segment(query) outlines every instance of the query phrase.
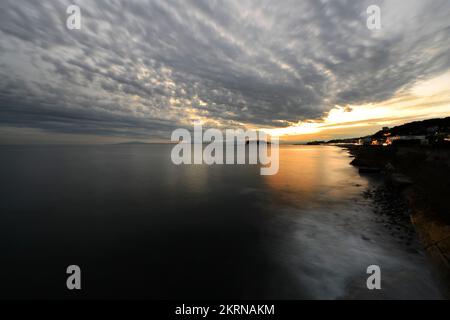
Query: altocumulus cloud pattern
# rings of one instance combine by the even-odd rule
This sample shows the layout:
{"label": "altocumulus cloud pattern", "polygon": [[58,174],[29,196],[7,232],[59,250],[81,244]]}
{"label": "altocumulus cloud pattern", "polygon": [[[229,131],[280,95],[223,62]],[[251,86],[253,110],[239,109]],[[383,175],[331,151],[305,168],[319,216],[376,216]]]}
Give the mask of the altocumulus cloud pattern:
{"label": "altocumulus cloud pattern", "polygon": [[[146,1],[25,1],[3,0],[0,4],[0,126],[19,128],[37,128],[56,133],[75,133],[123,136],[169,137],[173,128],[191,125],[193,120],[201,120],[217,127],[226,126],[284,127],[301,120],[319,118],[336,105],[370,103],[390,98],[399,90],[450,68],[450,2],[446,0],[418,1],[357,1],[296,0],[272,1],[263,0],[191,1],[158,0]],[[82,30],[67,30],[66,25],[66,7],[74,3],[80,6],[82,14]],[[382,13],[382,29],[374,31],[366,28],[366,8],[373,3],[381,7]]]}

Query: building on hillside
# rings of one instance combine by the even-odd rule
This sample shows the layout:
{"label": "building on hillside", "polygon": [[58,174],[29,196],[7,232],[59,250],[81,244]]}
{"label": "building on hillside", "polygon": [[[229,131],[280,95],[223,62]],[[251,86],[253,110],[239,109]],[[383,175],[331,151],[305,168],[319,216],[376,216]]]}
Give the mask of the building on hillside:
{"label": "building on hillside", "polygon": [[396,136],[388,137],[386,140],[386,144],[389,145],[426,145],[430,144],[428,138],[424,135],[406,135],[404,136]]}

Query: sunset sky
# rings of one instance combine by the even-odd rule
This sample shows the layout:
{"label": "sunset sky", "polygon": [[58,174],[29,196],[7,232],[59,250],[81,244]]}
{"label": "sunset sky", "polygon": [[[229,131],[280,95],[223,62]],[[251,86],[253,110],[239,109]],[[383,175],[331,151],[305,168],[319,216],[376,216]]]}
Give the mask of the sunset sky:
{"label": "sunset sky", "polygon": [[[270,1],[240,0],[65,1],[30,1],[2,0],[0,4],[0,144],[45,143],[108,143],[135,140],[154,142],[168,141],[174,129],[200,123],[207,127],[264,129],[286,141],[297,142],[359,136],[372,133],[384,126],[391,126],[419,119],[450,116],[450,0],[379,1],[297,0]],[[81,7],[81,30],[67,30],[66,25],[66,7],[75,3]],[[374,4],[381,8],[381,30],[369,30],[366,25],[367,7]]]}

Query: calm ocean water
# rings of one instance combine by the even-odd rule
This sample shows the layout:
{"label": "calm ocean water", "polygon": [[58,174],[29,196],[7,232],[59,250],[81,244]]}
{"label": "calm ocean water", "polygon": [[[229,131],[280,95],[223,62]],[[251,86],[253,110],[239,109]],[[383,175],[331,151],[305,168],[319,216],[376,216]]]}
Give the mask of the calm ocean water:
{"label": "calm ocean water", "polygon": [[[257,165],[204,165],[174,166],[170,160],[171,145],[117,145],[113,146],[0,146],[0,228],[1,298],[54,298],[264,298],[287,299],[392,298],[439,298],[438,283],[415,235],[402,234],[403,228],[391,233],[391,225],[378,213],[373,199],[363,196],[364,191],[381,183],[377,179],[362,176],[351,166],[347,152],[337,147],[311,146],[281,146],[280,151],[280,172],[273,176],[261,176]],[[82,291],[70,293],[66,288],[66,267],[72,264],[80,265],[82,272]],[[366,290],[366,267],[373,264],[381,266],[382,291]]]}

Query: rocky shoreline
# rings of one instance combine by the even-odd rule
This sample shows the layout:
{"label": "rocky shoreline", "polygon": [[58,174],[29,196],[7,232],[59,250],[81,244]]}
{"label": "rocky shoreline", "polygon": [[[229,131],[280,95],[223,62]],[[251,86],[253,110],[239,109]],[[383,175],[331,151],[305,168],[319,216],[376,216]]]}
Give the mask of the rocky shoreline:
{"label": "rocky shoreline", "polygon": [[383,224],[386,230],[396,241],[412,251],[415,250],[417,239],[414,227],[411,222],[410,217],[410,211],[407,203],[404,198],[398,196],[397,192],[388,185],[386,184],[381,184],[364,191],[363,196],[364,198],[373,200],[374,211],[377,217],[377,221]]}
{"label": "rocky shoreline", "polygon": [[[382,174],[385,179],[385,184],[377,189],[365,191],[365,196],[373,198],[383,214],[388,216],[392,223],[388,223],[387,228],[394,236],[397,228],[409,228],[413,225],[415,230],[406,230],[408,235],[417,232],[422,243],[438,272],[444,294],[450,299],[450,215],[447,197],[450,193],[450,149],[381,147],[350,145],[344,146],[354,158],[351,162],[363,174]],[[400,239],[408,244],[412,239]]]}

